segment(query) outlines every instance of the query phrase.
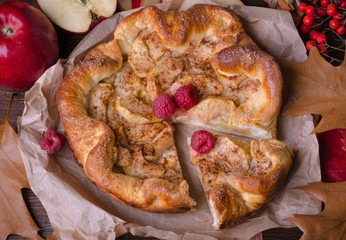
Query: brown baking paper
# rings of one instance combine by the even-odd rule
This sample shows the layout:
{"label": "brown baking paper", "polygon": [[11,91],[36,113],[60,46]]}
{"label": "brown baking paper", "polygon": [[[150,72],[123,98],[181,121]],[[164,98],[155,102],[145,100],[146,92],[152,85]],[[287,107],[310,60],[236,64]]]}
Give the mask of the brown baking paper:
{"label": "brown baking paper", "polygon": [[[249,239],[260,231],[275,227],[293,227],[294,225],[284,219],[296,213],[303,214],[317,214],[320,209],[320,203],[301,191],[293,189],[296,187],[321,180],[318,153],[318,144],[315,135],[308,135],[314,128],[312,117],[308,115],[296,117],[286,116],[280,116],[278,124],[279,139],[298,150],[294,161],[294,165],[287,184],[274,200],[262,209],[257,215],[243,223],[220,231],[214,231],[211,225],[212,220],[203,191],[194,167],[190,165],[186,139],[192,135],[193,129],[180,125],[176,125],[175,138],[184,175],[190,186],[190,192],[193,199],[197,202],[196,211],[182,214],[161,214],[144,212],[120,203],[101,191],[87,179],[82,170],[75,162],[72,153],[67,143],[57,154],[50,156],[40,149],[40,143],[44,132],[48,128],[55,128],[62,134],[64,130],[59,120],[55,99],[57,90],[61,83],[63,76],[69,72],[74,64],[80,60],[86,53],[90,49],[100,42],[110,40],[117,24],[126,16],[136,10],[122,12],[103,22],[92,31],[75,49],[67,61],[60,60],[57,64],[50,68],[45,73],[25,96],[25,108],[22,117],[18,120],[19,130],[19,145],[31,187],[39,198],[46,209],[52,225],[59,239],[112,239],[125,233],[130,232],[135,235],[144,236],[152,236],[163,239]],[[278,58],[301,62],[306,59],[305,49],[291,18],[288,12],[254,7],[233,6],[232,9],[241,16],[246,30],[261,47]],[[183,10],[195,3],[215,3],[207,1],[185,1],[179,9]],[[162,10],[168,10],[169,4],[159,5]]]}

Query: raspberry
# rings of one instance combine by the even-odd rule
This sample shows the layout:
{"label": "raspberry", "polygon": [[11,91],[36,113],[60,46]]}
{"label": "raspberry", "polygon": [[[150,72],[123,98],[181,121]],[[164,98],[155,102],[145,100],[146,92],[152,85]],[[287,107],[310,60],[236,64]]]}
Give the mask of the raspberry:
{"label": "raspberry", "polygon": [[57,152],[62,147],[65,142],[65,137],[61,134],[57,133],[54,129],[48,129],[45,133],[44,138],[41,143],[41,149],[45,151],[49,154],[53,154]]}
{"label": "raspberry", "polygon": [[214,144],[215,140],[213,136],[210,132],[203,130],[198,130],[200,131],[196,131],[192,136],[191,141],[191,145],[192,149],[202,154],[211,151],[212,148]]}
{"label": "raspberry", "polygon": [[171,96],[167,94],[162,94],[155,98],[155,99],[152,104],[152,108],[155,115],[159,118],[165,118],[169,117],[174,114],[175,110],[175,105],[173,100]]}
{"label": "raspberry", "polygon": [[186,109],[190,109],[192,107],[196,105],[197,101],[197,90],[193,85],[189,84],[181,87],[177,90],[174,96],[175,103],[176,103],[178,107]]}

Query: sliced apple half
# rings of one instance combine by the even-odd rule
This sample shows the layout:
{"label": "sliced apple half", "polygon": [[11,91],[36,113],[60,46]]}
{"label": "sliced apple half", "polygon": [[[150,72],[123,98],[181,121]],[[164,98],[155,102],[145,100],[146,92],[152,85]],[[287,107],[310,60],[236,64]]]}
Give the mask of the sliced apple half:
{"label": "sliced apple half", "polygon": [[113,15],[116,9],[117,4],[117,0],[58,0],[60,1],[52,0],[37,0],[39,5],[42,10],[50,19],[53,22],[60,27],[70,32],[79,34],[84,33],[88,31],[93,27],[103,20]]}

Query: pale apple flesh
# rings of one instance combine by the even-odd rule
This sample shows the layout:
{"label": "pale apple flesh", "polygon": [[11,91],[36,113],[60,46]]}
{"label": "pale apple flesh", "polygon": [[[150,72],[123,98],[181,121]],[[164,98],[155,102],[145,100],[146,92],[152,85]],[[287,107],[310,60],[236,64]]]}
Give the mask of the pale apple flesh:
{"label": "pale apple flesh", "polygon": [[101,17],[106,18],[112,16],[116,9],[117,4],[117,0],[58,0],[60,1],[52,0],[37,0],[40,7],[51,20],[53,22],[60,27],[68,31],[75,33],[84,33],[88,31],[91,27],[95,25],[93,22],[93,15],[97,16],[97,18]]}
{"label": "pale apple flesh", "polygon": [[115,0],[86,0],[87,6],[95,15],[100,16],[107,18],[113,15],[116,9],[117,3],[117,1]]}

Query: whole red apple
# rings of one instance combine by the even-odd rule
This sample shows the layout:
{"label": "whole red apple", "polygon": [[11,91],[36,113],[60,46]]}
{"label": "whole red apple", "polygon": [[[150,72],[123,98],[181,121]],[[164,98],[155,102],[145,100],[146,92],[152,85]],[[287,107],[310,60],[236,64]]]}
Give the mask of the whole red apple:
{"label": "whole red apple", "polygon": [[0,86],[11,90],[20,91],[25,91],[31,88],[35,82],[45,71],[49,67],[56,63],[59,55],[58,40],[56,32],[53,26],[47,17],[38,9],[24,2],[11,1],[0,4]]}

